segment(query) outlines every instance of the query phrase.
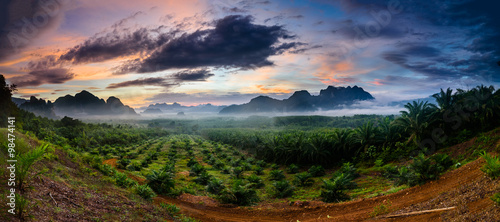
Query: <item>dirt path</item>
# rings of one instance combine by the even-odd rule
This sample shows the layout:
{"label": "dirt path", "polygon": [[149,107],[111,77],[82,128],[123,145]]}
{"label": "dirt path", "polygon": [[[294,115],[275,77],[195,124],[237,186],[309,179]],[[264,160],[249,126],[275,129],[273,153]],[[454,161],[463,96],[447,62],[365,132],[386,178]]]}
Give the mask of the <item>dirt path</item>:
{"label": "dirt path", "polygon": [[[431,200],[441,194],[458,188],[462,185],[468,184],[484,178],[484,174],[480,170],[483,160],[481,158],[443,175],[439,180],[430,182],[424,185],[410,188],[393,194],[367,199],[356,200],[349,202],[333,204],[328,204],[312,207],[305,207],[289,206],[283,203],[283,207],[271,209],[254,206],[250,208],[243,208],[237,207],[233,208],[208,206],[201,204],[188,202],[166,197],[157,197],[155,201],[175,204],[181,208],[183,213],[187,215],[198,219],[202,221],[233,221],[237,222],[246,221],[315,221],[360,221],[365,220],[388,221],[440,221],[440,212],[396,219],[370,218],[369,214],[372,212],[374,207],[387,200],[390,200],[394,209],[402,209],[413,205]],[[488,198],[484,198],[470,205],[472,211],[479,206],[490,205]]]}

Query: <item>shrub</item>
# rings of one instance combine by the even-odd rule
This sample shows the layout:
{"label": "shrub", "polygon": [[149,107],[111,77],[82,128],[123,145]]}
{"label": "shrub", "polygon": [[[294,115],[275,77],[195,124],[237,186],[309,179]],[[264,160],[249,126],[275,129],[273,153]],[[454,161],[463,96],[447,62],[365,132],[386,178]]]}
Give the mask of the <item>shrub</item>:
{"label": "shrub", "polygon": [[263,168],[266,167],[267,163],[263,160],[260,160],[256,162],[256,165]]}
{"label": "shrub", "polygon": [[272,180],[281,180],[286,178],[284,172],[281,170],[280,170],[274,169],[276,170],[271,170],[269,174],[269,179]]}
{"label": "shrub", "polygon": [[17,157],[18,161],[17,166],[18,164],[18,171],[16,177],[18,187],[20,190],[24,190],[24,184],[28,179],[30,175],[30,170],[33,164],[35,163],[43,157],[48,146],[48,144],[44,144],[46,145],[39,146],[27,152],[22,154]]}
{"label": "shrub", "polygon": [[199,184],[202,185],[207,185],[210,179],[211,179],[211,175],[206,171],[201,171],[203,172],[199,173],[197,177],[193,180],[194,182]]}
{"label": "shrub", "polygon": [[171,172],[165,171],[159,171],[153,170],[147,177],[149,187],[159,194],[170,194],[175,185],[175,182],[173,178],[174,176]]}
{"label": "shrub", "polygon": [[315,166],[311,166],[308,171],[313,177],[319,177],[325,175],[325,171],[323,167],[319,165],[313,165]]}
{"label": "shrub", "polygon": [[222,161],[218,160],[214,163],[213,167],[214,169],[218,169],[219,170],[223,169],[225,165]]}
{"label": "shrub", "polygon": [[273,184],[273,196],[279,198],[284,198],[293,195],[294,189],[294,187],[290,185],[290,183],[289,182],[285,180],[281,180],[274,183]]}
{"label": "shrub", "polygon": [[241,178],[243,173],[243,169],[240,167],[235,167],[233,168],[232,169],[232,173],[235,177],[236,178]]}
{"label": "shrub", "polygon": [[497,204],[495,205],[500,206],[500,192],[496,193],[490,198]]}
{"label": "shrub", "polygon": [[255,174],[253,174],[248,177],[247,176],[247,180],[252,188],[258,188],[256,189],[263,187],[264,185],[264,184],[261,178]]}
{"label": "shrub", "polygon": [[141,168],[140,164],[136,162],[134,162],[130,163],[127,167],[126,166],[127,170],[132,171],[140,171],[141,169]]}
{"label": "shrub", "polygon": [[389,213],[392,207],[392,203],[389,201],[384,201],[384,202],[374,207],[373,211],[370,214],[371,217],[375,217],[381,215]]}
{"label": "shrub", "polygon": [[160,203],[160,206],[165,209],[166,209],[166,211],[170,214],[168,215],[173,215],[171,216],[178,214],[180,212],[180,208],[173,204],[170,204]]}
{"label": "shrub", "polygon": [[480,169],[490,177],[494,179],[500,177],[500,158],[497,156],[493,156],[485,152],[481,155],[486,162],[486,164]]}
{"label": "shrub", "polygon": [[251,165],[250,164],[246,162],[242,162],[241,164],[241,168],[245,171],[247,171],[251,170]]}
{"label": "shrub", "polygon": [[271,169],[275,170],[279,169],[279,165],[275,164],[272,164],[271,167]]}
{"label": "shrub", "polygon": [[102,164],[99,168],[99,169],[104,175],[108,176],[112,176],[117,172],[115,168],[114,168],[110,165],[106,164]]}
{"label": "shrub", "polygon": [[307,172],[303,172],[295,175],[294,184],[300,187],[311,186],[314,182],[314,181],[311,174]]}
{"label": "shrub", "polygon": [[322,180],[324,184],[322,186],[320,197],[322,197],[324,202],[338,202],[344,200],[349,199],[349,197],[345,192],[345,190],[349,188],[354,186],[352,180],[344,174],[341,174],[336,177],[331,179],[332,180]]}
{"label": "shrub", "polygon": [[117,168],[122,169],[126,169],[126,167],[130,164],[131,160],[129,159],[124,158],[117,161]]}
{"label": "shrub", "polygon": [[118,186],[126,188],[132,186],[137,183],[133,180],[127,177],[126,174],[120,172],[116,172],[114,176],[115,182]]}
{"label": "shrub", "polygon": [[191,157],[187,163],[187,166],[190,167],[191,167],[196,164],[198,164],[198,162],[194,159],[192,158]]}
{"label": "shrub", "polygon": [[207,170],[201,165],[202,164],[197,163],[193,165],[192,164],[190,172],[190,176],[195,176]]}
{"label": "shrub", "polygon": [[225,189],[225,185],[224,187],[222,180],[220,180],[214,177],[215,178],[211,178],[206,187],[207,192],[214,194],[218,194],[223,190]]}
{"label": "shrub", "polygon": [[263,170],[265,169],[259,166],[257,166],[254,168],[255,174],[259,175],[263,175]]}
{"label": "shrub", "polygon": [[232,185],[230,189],[224,189],[221,193],[218,198],[224,203],[232,203],[234,204],[246,206],[259,201],[259,199],[255,190],[249,187],[249,185],[244,185],[242,181],[240,180],[235,180]]}
{"label": "shrub", "polygon": [[156,196],[155,192],[146,184],[142,185],[136,185],[135,188],[135,192],[143,198],[147,200],[149,200],[154,197]]}
{"label": "shrub", "polygon": [[296,165],[294,164],[290,164],[292,165],[289,165],[287,169],[287,173],[291,174],[295,174],[298,173],[299,169],[300,168]]}
{"label": "shrub", "polygon": [[403,166],[399,168],[397,174],[395,175],[396,181],[396,185],[401,185],[406,184],[410,186],[415,186],[415,185],[419,184],[419,180],[417,175],[416,175],[414,171],[412,171],[409,167]]}
{"label": "shrub", "polygon": [[449,168],[454,165],[454,161],[446,154],[445,154],[439,153],[441,154],[436,154],[431,157],[433,161],[437,164],[440,172],[443,172]]}
{"label": "shrub", "polygon": [[224,174],[230,174],[231,170],[232,169],[228,166],[227,166],[223,167],[223,168],[221,172]]}

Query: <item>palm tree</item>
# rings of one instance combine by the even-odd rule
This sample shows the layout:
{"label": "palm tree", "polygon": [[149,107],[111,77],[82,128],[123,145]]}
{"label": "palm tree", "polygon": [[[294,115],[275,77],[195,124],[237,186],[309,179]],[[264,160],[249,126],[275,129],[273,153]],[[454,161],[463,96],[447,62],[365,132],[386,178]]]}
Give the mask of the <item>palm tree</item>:
{"label": "palm tree", "polygon": [[393,124],[393,121],[388,117],[386,117],[378,122],[378,127],[381,139],[383,140],[383,145],[384,147],[391,143],[392,143],[398,140],[397,126]]}
{"label": "palm tree", "polygon": [[413,140],[417,146],[420,140],[422,135],[426,132],[428,127],[435,121],[434,118],[436,111],[437,107],[433,104],[427,102],[417,101],[413,101],[413,103],[409,103],[404,106],[408,111],[401,111],[401,117],[395,120],[395,125],[403,127],[404,131],[410,134],[410,136],[407,143]]}
{"label": "palm tree", "polygon": [[370,120],[369,122],[362,125],[355,129],[355,138],[358,143],[365,149],[377,142],[378,138],[378,132],[377,128]]}
{"label": "palm tree", "polygon": [[431,96],[435,98],[438,105],[440,109],[440,112],[443,112],[451,108],[453,105],[455,101],[455,98],[452,93],[453,90],[449,88],[448,88],[445,93],[442,88],[440,92],[441,93],[437,93]]}

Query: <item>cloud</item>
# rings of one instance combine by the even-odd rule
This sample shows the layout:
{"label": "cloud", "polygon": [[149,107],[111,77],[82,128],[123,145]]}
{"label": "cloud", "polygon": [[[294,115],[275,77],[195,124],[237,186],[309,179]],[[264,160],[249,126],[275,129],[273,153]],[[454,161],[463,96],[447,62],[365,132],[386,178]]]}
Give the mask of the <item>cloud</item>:
{"label": "cloud", "polygon": [[177,73],[173,75],[174,79],[180,81],[205,81],[210,77],[215,75],[211,73],[207,70],[190,70],[188,71],[182,71]]}
{"label": "cloud", "polygon": [[72,62],[74,64],[100,62],[120,57],[131,55],[138,53],[147,53],[159,47],[170,40],[172,37],[173,33],[160,33],[161,26],[157,29],[153,29],[141,28],[135,31],[123,30],[115,30],[112,32],[92,37],[88,39],[83,43],[70,49],[69,51],[60,56],[59,61],[63,62],[64,61]]}
{"label": "cloud", "polygon": [[106,87],[108,89],[113,89],[125,87],[136,86],[143,86],[147,85],[158,86],[170,87],[178,84],[174,84],[166,82],[166,79],[159,77],[153,77],[151,78],[145,78],[134,80],[117,83],[113,83]]}
{"label": "cloud", "polygon": [[167,87],[167,88],[181,85],[183,82],[204,81],[210,77],[215,75],[206,70],[203,69],[199,70],[186,70],[175,73],[167,77],[155,77],[145,78],[117,83],[113,83],[106,87],[108,89],[113,89],[125,87],[136,86],[158,86]]}
{"label": "cloud", "polygon": [[43,84],[59,84],[64,83],[74,78],[74,74],[68,69],[60,68],[56,68],[54,69],[50,69],[33,71],[29,72],[29,74],[18,77],[14,77],[9,79],[12,83],[17,85],[18,87],[33,86],[39,86]]}
{"label": "cloud", "polygon": [[28,46],[33,42],[44,32],[59,25],[61,20],[64,15],[66,0],[5,0],[0,2],[0,60],[6,59],[8,57],[17,53]]}
{"label": "cloud", "polygon": [[172,40],[167,43],[159,50],[154,52],[147,58],[136,64],[125,64],[127,72],[134,72],[145,73],[177,68],[220,67],[232,67],[244,69],[253,69],[261,67],[275,64],[267,59],[271,56],[280,54],[287,50],[295,49],[303,45],[303,43],[280,43],[280,40],[286,40],[296,37],[292,35],[281,26],[268,26],[253,24],[251,16],[232,15],[216,21],[214,29],[200,30],[190,34],[184,34],[178,38]]}

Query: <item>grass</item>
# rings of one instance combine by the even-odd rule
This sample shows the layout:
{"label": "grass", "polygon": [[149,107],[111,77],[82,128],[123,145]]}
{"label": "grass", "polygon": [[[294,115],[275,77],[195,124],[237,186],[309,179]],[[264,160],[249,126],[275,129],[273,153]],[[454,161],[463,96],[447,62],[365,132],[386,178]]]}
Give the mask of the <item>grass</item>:
{"label": "grass", "polygon": [[386,214],[392,211],[393,211],[392,206],[392,204],[390,200],[385,201],[384,199],[384,202],[374,207],[373,211],[370,214],[371,217],[375,217],[377,216]]}

